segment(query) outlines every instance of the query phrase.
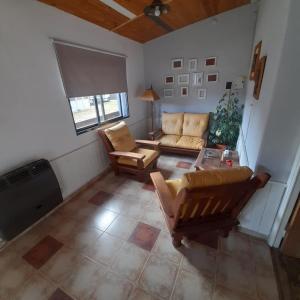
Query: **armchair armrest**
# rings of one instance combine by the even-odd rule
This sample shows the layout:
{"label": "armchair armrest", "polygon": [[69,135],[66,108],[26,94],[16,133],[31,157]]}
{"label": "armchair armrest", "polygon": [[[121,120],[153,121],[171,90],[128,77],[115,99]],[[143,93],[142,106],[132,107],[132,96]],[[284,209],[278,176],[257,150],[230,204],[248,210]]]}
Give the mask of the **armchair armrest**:
{"label": "armchair armrest", "polygon": [[146,157],[144,156],[146,155],[142,154],[131,152],[113,151],[115,152],[110,152],[109,155],[119,157],[123,157],[130,158],[134,159],[141,160]]}
{"label": "armchair armrest", "polygon": [[151,175],[150,176],[158,194],[162,208],[167,216],[172,217],[174,217],[174,214],[173,209],[171,204],[175,201],[174,200],[168,187],[164,180],[163,175],[159,172],[153,172],[149,174]]}
{"label": "armchair armrest", "polygon": [[159,141],[141,140],[136,140],[136,143],[140,145],[149,146],[153,148],[155,150],[159,150],[160,141],[159,143]]}
{"label": "armchair armrest", "polygon": [[148,133],[151,140],[155,140],[155,138],[160,138],[163,134],[162,130],[160,129],[156,129],[158,130],[155,130],[151,132]]}
{"label": "armchair armrest", "polygon": [[202,137],[202,138],[205,142],[204,147],[206,147],[208,140],[209,130],[207,129],[204,133]]}

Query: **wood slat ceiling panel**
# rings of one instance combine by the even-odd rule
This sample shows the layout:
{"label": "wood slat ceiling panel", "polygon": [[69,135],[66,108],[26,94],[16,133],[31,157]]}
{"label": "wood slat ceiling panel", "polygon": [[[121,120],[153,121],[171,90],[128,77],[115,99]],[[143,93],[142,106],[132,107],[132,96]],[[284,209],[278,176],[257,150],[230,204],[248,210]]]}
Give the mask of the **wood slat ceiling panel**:
{"label": "wood slat ceiling panel", "polygon": [[55,7],[69,13],[105,28],[111,30],[124,23],[130,20],[125,16],[121,14],[116,11],[98,0],[37,0],[39,1]]}
{"label": "wood slat ceiling panel", "polygon": [[117,33],[122,35],[139,42],[144,43],[155,38],[165,34],[167,33],[164,29],[157,25],[150,19],[143,15],[139,17],[138,17],[131,21],[130,21],[125,25],[120,27],[113,31]]}
{"label": "wood slat ceiling panel", "polygon": [[113,0],[116,2],[127,9],[133,13],[138,16],[142,14],[143,14],[144,8],[152,3],[152,0]]}

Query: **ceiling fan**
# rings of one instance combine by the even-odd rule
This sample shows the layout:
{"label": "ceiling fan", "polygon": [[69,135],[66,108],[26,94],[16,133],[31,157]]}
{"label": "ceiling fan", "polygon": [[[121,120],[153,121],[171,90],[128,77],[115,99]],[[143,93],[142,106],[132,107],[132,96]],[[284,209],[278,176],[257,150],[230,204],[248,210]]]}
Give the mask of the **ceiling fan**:
{"label": "ceiling fan", "polygon": [[169,13],[170,9],[170,6],[166,4],[165,4],[160,0],[154,0],[151,5],[146,6],[144,9],[144,15],[148,17],[152,20],[158,25],[163,28],[168,32],[173,31],[173,29],[160,18],[161,15],[165,15]]}

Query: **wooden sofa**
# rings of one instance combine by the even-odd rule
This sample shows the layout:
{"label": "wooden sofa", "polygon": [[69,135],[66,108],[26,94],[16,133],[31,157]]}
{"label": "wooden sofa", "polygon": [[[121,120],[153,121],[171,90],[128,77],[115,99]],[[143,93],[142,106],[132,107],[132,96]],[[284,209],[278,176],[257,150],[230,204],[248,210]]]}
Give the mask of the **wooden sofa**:
{"label": "wooden sofa", "polygon": [[197,156],[199,152],[202,148],[206,146],[207,142],[208,134],[209,114],[193,113],[168,113],[164,112],[162,115],[162,128],[155,131],[149,133],[149,135],[152,140],[156,140],[160,142],[160,150],[163,152],[171,152],[181,154],[186,154],[190,155]]}
{"label": "wooden sofa", "polygon": [[239,224],[238,217],[241,211],[250,199],[257,189],[263,188],[271,176],[266,173],[261,173],[255,176],[248,167],[237,167],[239,168],[198,171],[184,174],[181,179],[165,180],[160,172],[154,172],[150,174],[153,183],[155,187],[168,228],[173,239],[173,246],[180,247],[182,238],[184,237],[201,241],[204,236],[210,235],[214,240],[214,247],[217,248],[218,235],[227,237],[231,229],[235,226]]}

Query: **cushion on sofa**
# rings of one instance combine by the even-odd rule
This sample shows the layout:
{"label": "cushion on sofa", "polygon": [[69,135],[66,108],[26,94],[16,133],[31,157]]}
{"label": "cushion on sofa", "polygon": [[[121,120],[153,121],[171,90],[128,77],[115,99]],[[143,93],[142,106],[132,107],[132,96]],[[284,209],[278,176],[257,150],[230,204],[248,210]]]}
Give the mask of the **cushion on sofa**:
{"label": "cushion on sofa", "polygon": [[201,137],[187,136],[181,136],[179,140],[177,141],[176,146],[176,147],[190,149],[197,150],[201,150],[205,144],[205,140],[200,138]]}
{"label": "cushion on sofa", "polygon": [[183,115],[183,113],[163,113],[162,116],[162,130],[164,134],[177,135],[182,135]]}
{"label": "cushion on sofa", "polygon": [[173,198],[175,198],[178,192],[181,190],[182,186],[182,180],[180,179],[170,179],[165,181],[168,187],[170,192],[171,192]]}
{"label": "cushion on sofa", "polygon": [[129,130],[128,127],[124,121],[121,121],[121,122],[115,125],[104,130],[105,133],[107,137],[110,141],[115,151],[123,151],[125,152],[130,151],[137,147],[136,143]]}
{"label": "cushion on sofa", "polygon": [[167,146],[176,147],[176,143],[179,141],[180,137],[179,135],[163,135],[159,140],[161,144],[162,145]]}
{"label": "cushion on sofa", "polygon": [[[158,157],[159,153],[158,151],[147,149],[142,148],[138,148],[134,150],[131,152],[142,154],[146,156],[143,159],[144,167],[147,167],[154,159]],[[125,157],[122,157],[118,158],[118,163],[131,166],[137,166],[137,161],[138,160]]]}
{"label": "cushion on sofa", "polygon": [[207,130],[208,126],[209,118],[209,114],[184,113],[183,128],[182,136],[191,136],[202,137],[205,131]]}

